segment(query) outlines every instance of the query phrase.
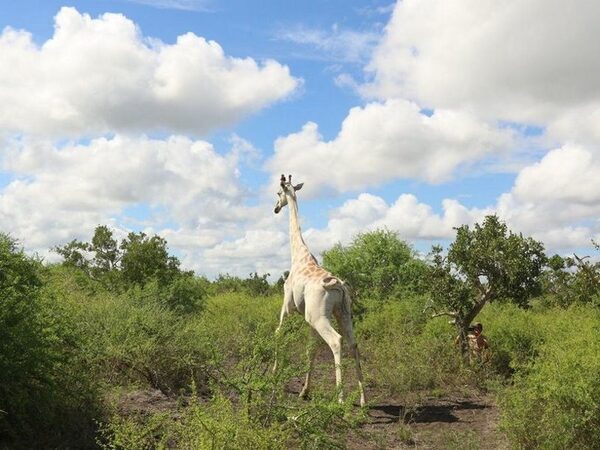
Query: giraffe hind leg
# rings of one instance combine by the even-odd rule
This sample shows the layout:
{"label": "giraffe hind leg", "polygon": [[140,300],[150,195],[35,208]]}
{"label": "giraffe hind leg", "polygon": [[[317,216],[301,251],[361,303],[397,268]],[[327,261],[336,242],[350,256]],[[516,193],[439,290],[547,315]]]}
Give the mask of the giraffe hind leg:
{"label": "giraffe hind leg", "polygon": [[337,318],[341,329],[341,330],[349,348],[351,356],[354,358],[356,375],[358,383],[360,398],[360,403],[361,407],[364,407],[366,403],[363,382],[362,370],[360,360],[359,350],[353,334],[352,320],[350,314],[344,314]]}
{"label": "giraffe hind leg", "polygon": [[338,398],[340,402],[343,401],[342,386],[341,361],[341,352],[342,338],[333,327],[327,317],[321,315],[312,325],[316,331],[324,340],[330,348],[333,354],[335,366],[336,383],[336,387],[338,391]]}

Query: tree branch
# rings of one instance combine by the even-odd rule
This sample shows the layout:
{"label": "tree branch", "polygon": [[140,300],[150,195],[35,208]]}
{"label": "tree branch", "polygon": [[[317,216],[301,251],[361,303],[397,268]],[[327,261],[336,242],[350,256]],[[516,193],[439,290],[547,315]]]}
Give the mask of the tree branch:
{"label": "tree branch", "polygon": [[438,312],[440,313],[436,313],[432,314],[431,318],[434,318],[444,316],[449,316],[455,318],[459,315],[455,312]]}

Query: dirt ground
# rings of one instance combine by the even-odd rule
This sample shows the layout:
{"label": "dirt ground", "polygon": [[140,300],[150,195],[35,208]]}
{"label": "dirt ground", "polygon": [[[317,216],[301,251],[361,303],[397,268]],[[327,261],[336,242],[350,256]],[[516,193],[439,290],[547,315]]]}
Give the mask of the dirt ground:
{"label": "dirt ground", "polygon": [[497,429],[498,411],[490,396],[463,395],[451,396],[439,397],[425,397],[415,406],[406,409],[399,401],[388,399],[370,407],[368,413],[368,420],[355,435],[348,437],[347,444],[349,449],[404,449],[408,448],[419,449],[484,449],[497,450],[510,448],[504,437]]}

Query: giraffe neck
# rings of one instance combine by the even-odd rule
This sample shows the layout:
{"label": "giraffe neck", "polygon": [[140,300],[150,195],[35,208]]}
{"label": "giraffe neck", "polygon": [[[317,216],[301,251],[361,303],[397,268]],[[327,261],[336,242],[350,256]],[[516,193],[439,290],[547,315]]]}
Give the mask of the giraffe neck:
{"label": "giraffe neck", "polygon": [[303,259],[307,255],[311,255],[303,239],[299,222],[298,213],[298,206],[295,198],[288,196],[289,214],[289,228],[290,238],[291,260],[292,266],[293,266]]}

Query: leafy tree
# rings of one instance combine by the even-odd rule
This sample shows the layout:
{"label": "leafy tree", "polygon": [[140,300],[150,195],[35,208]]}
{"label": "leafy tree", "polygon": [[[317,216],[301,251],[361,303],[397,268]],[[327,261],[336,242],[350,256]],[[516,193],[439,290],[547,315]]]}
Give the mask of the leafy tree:
{"label": "leafy tree", "polygon": [[213,288],[216,293],[235,292],[243,292],[253,296],[266,296],[271,294],[273,290],[267,279],[271,275],[267,273],[259,276],[255,271],[254,273],[250,273],[248,278],[243,279],[237,276],[233,276],[229,274],[219,274],[217,278],[213,283]]}
{"label": "leafy tree", "polygon": [[[588,257],[580,257],[576,255],[572,257],[562,257],[557,254],[549,258],[547,268],[543,275],[543,280],[544,292],[546,295],[545,300],[552,304],[560,306],[566,306],[576,303],[590,303],[596,305],[600,305],[600,262],[591,262]],[[598,244],[593,241],[592,242],[596,249],[600,250]]]}
{"label": "leafy tree", "polygon": [[63,264],[67,266],[80,268],[88,272],[90,268],[90,262],[86,254],[89,252],[89,244],[79,241],[75,239],[62,246],[58,246],[53,249],[54,251],[63,257]]}
{"label": "leafy tree", "polygon": [[85,271],[91,278],[101,281],[107,288],[114,290],[118,288],[120,284],[130,287],[134,285],[144,285],[150,281],[157,280],[160,286],[166,286],[175,280],[179,275],[184,274],[180,269],[180,262],[177,257],[169,255],[166,240],[158,235],[148,236],[142,232],[131,232],[119,244],[108,227],[103,225],[96,227],[91,243],[74,240],[63,246],[53,249],[64,258],[64,265],[76,267]]}
{"label": "leafy tree", "polygon": [[415,251],[405,242],[401,240],[395,232],[387,230],[379,230],[371,232],[358,234],[349,246],[343,246],[339,243],[323,253],[323,263],[326,268],[346,281],[359,296],[371,296],[386,297],[391,295],[396,289],[404,289],[414,292],[421,292],[423,288],[422,282],[423,276],[426,271],[426,264],[416,258]]}
{"label": "leafy tree", "polygon": [[451,244],[445,258],[439,245],[432,249],[433,264],[430,273],[432,307],[439,312],[434,315],[449,315],[454,319],[462,352],[466,353],[468,328],[487,302],[504,299],[525,307],[529,298],[539,293],[541,286],[540,277],[546,260],[543,245],[539,242],[508,230],[507,226],[495,214],[486,217],[482,224],[477,224],[471,229],[465,225],[458,228],[455,241]]}
{"label": "leafy tree", "polygon": [[129,284],[136,285],[134,284],[143,285],[152,279],[156,279],[160,285],[166,285],[173,281],[180,272],[180,262],[177,257],[169,255],[167,248],[167,243],[165,239],[157,235],[149,237],[143,232],[136,233],[130,232],[127,237],[121,242],[120,247],[122,252],[121,261],[121,270],[124,281]]}
{"label": "leafy tree", "polygon": [[157,235],[149,236],[142,232],[132,232],[119,243],[113,236],[112,231],[106,226],[98,226],[90,243],[74,240],[61,247],[54,248],[64,259],[63,265],[81,269],[89,279],[99,281],[104,288],[112,292],[121,292],[139,289],[160,304],[180,314],[187,314],[199,311],[202,307],[209,288],[209,281],[195,276],[192,271],[181,271],[179,258],[169,255],[166,240]]}
{"label": "leafy tree", "polygon": [[96,227],[95,232],[90,245],[88,245],[89,251],[96,253],[93,260],[93,265],[98,272],[105,273],[117,269],[121,256],[119,250],[117,241],[113,237],[112,231],[107,226],[104,225]]}
{"label": "leafy tree", "polygon": [[74,240],[63,246],[58,246],[53,249],[64,258],[63,265],[80,268],[92,278],[100,281],[108,287],[113,287],[118,281],[116,276],[122,254],[119,250],[117,241],[113,237],[113,233],[106,225],[96,227],[91,243]]}

